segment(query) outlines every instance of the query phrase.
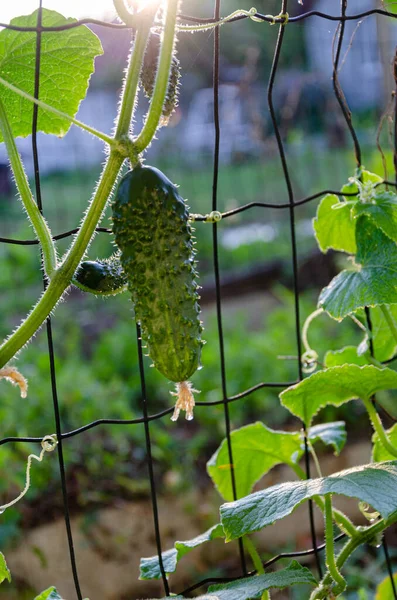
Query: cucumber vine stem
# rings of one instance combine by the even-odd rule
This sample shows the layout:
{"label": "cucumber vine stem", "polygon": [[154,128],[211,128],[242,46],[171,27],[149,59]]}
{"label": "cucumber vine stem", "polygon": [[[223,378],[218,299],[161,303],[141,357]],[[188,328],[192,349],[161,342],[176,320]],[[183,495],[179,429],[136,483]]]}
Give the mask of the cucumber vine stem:
{"label": "cucumber vine stem", "polygon": [[143,17],[140,21],[140,26],[137,31],[135,38],[133,53],[131,59],[131,67],[128,71],[125,81],[123,91],[123,101],[118,118],[115,139],[118,140],[129,134],[139,81],[140,70],[147,42],[152,24],[159,7],[159,2],[157,2],[144,13],[138,13]]}
{"label": "cucumber vine stem", "polygon": [[123,0],[113,0],[113,4],[118,16],[126,25],[131,27],[135,27],[137,22],[137,17],[128,10]]}
{"label": "cucumber vine stem", "polygon": [[1,77],[0,78],[0,84],[26,99],[37,105],[43,109],[53,113],[62,118],[65,119],[91,134],[100,139],[112,147],[117,145],[115,139],[93,128],[65,113],[32,96],[26,92],[18,88]]}
{"label": "cucumber vine stem", "polygon": [[134,143],[138,153],[142,152],[151,143],[159,124],[168,87],[171,64],[175,41],[175,30],[177,17],[179,6],[179,0],[168,0],[164,28],[163,38],[160,51],[159,64],[157,72],[153,94],[146,120],[142,130],[139,135],[135,138]]}
{"label": "cucumber vine stem", "polygon": [[246,535],[247,536],[243,536],[243,543],[245,548],[249,554],[252,560],[254,566],[258,574],[265,574],[265,570],[263,566],[262,560],[254,544],[250,538]]}
{"label": "cucumber vine stem", "polygon": [[[346,515],[337,509],[333,508],[333,517],[334,521],[337,525],[341,531],[350,537],[354,537],[358,531],[354,525]],[[287,463],[302,481],[307,481],[306,474],[300,466],[292,462]],[[325,504],[323,498],[319,496],[314,496],[313,500],[322,512],[324,513],[325,509]]]}
{"label": "cucumber vine stem", "polygon": [[326,550],[326,564],[330,574],[336,584],[336,585],[333,591],[337,595],[341,593],[346,589],[347,585],[336,564],[335,553],[334,549],[333,528],[332,495],[327,493],[324,497],[325,503],[325,528]]}
{"label": "cucumber vine stem", "polygon": [[387,451],[393,456],[397,458],[397,449],[390,441],[384,428],[380,418],[377,412],[370,399],[363,399],[364,404],[372,424],[375,431],[378,435],[380,441]]}
{"label": "cucumber vine stem", "polygon": [[41,214],[33,197],[25,171],[14,139],[9,121],[2,101],[0,98],[0,127],[6,146],[10,162],[20,196],[24,206],[41,246],[43,255],[43,264],[46,275],[50,279],[57,266],[57,258],[56,251],[50,230],[44,218]]}
{"label": "cucumber vine stem", "polygon": [[47,288],[36,305],[24,321],[4,343],[0,348],[0,368],[8,363],[25,344],[31,339],[55,306],[71,282],[72,277],[87,248],[113,187],[118,172],[125,158],[117,153],[111,152],[102,175],[99,185],[85,217],[80,230],[64,262],[54,273]]}
{"label": "cucumber vine stem", "polygon": [[[376,523],[367,527],[357,530],[357,534],[347,542],[336,559],[336,566],[339,571],[354,551],[362,544],[370,541],[378,535],[392,523],[387,523],[382,519]],[[310,597],[310,600],[322,600],[329,597],[329,588],[332,583],[333,579],[329,571],[324,577],[321,583],[313,592]],[[396,518],[392,521],[395,522]]]}

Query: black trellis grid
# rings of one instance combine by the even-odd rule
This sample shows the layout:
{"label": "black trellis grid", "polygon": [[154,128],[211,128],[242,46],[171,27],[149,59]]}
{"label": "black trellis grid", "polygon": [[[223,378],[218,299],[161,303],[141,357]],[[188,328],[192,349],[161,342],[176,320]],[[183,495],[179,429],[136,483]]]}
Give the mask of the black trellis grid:
{"label": "black trellis grid", "polygon": [[[294,17],[286,17],[289,0],[281,0],[281,14],[275,18],[258,13],[254,16],[266,22],[279,25],[279,29],[268,86],[268,105],[276,138],[287,190],[288,202],[280,204],[253,202],[223,213],[223,219],[255,207],[285,209],[289,212],[295,304],[295,322],[297,353],[301,356],[298,280],[298,257],[295,228],[295,208],[330,193],[342,196],[339,191],[325,190],[299,200],[295,200],[289,169],[273,103],[273,89],[287,23],[291,24],[315,17],[337,22],[336,41],[333,75],[334,92],[352,139],[357,166],[361,167],[361,149],[353,124],[351,115],[338,79],[338,71],[346,21],[357,21],[374,14],[397,19],[397,15],[382,9],[375,9],[352,15],[346,15],[348,0],[340,0],[341,12],[337,17],[317,11],[309,11]],[[127,425],[143,424],[145,429],[146,448],[151,492],[156,543],[165,594],[169,594],[169,586],[161,556],[162,548],[157,505],[157,498],[151,451],[150,423],[173,412],[173,407],[152,415],[148,411],[143,356],[139,325],[137,325],[138,359],[140,373],[143,417],[129,420],[113,419],[99,419],[68,432],[62,432],[57,388],[51,317],[46,320],[50,373],[56,431],[58,442],[58,456],[62,490],[64,514],[73,579],[78,600],[82,600],[68,507],[66,477],[62,445],[63,440],[79,435],[95,427],[108,424]],[[268,387],[283,389],[300,381],[303,376],[301,363],[298,359],[298,380],[289,382],[262,382],[233,396],[228,396],[222,322],[222,302],[220,290],[220,276],[217,235],[217,224],[213,222],[213,257],[215,278],[222,400],[207,402],[196,402],[197,407],[223,405],[230,464],[233,464],[229,407],[229,403],[241,400],[260,388]],[[42,27],[42,0],[38,0],[39,7],[36,27],[21,27],[0,23],[0,27],[23,32],[36,32],[35,97],[39,98],[40,76],[41,39],[43,32],[55,32],[73,28],[83,24],[95,24],[116,29],[125,29],[127,26],[90,19],[84,19],[62,26]],[[212,211],[217,210],[220,134],[219,111],[219,61],[220,27],[216,26],[214,36],[214,65],[213,76],[215,133],[214,144]],[[322,571],[319,554],[326,546],[316,544],[312,504],[308,503],[313,547],[305,551],[285,553],[275,556],[263,565],[268,567],[283,558],[315,555],[318,571]],[[37,144],[37,126],[38,106],[34,105],[32,123],[32,144],[37,204],[42,213],[39,159]],[[206,578],[179,593],[187,594],[208,583],[233,581],[242,577],[254,575],[256,571],[247,572],[243,546],[241,540],[239,546],[242,575],[231,578]],[[220,20],[221,0],[214,0],[214,18],[202,19],[181,14],[180,21],[212,25]],[[385,181],[388,185],[397,187],[397,92],[396,88],[394,123],[394,149],[395,181]],[[39,437],[9,437],[0,439],[0,446],[7,443],[41,442],[46,432]],[[392,574],[392,566],[386,541],[383,540],[383,549],[395,600],[397,600],[397,593]],[[0,238],[1,243],[20,245],[37,245],[39,240],[19,240],[8,238]],[[308,447],[305,438],[305,460],[307,477],[310,477]],[[66,238],[77,232],[79,228],[54,236],[54,240]],[[235,475],[231,469],[233,495],[237,499]],[[397,88],[397,54],[394,63],[394,74]],[[227,22],[243,20],[248,16],[240,15]],[[108,228],[98,227],[97,232],[112,233]],[[370,310],[366,310],[368,327],[371,328]],[[195,221],[204,221],[206,217],[196,217]],[[343,539],[343,533],[334,540]],[[355,196],[346,192],[344,196]]]}

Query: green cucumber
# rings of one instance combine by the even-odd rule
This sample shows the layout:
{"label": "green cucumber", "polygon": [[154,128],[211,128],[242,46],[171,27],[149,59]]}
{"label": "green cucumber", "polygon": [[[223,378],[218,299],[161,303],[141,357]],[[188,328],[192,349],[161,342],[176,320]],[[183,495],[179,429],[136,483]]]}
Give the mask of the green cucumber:
{"label": "green cucumber", "polygon": [[75,285],[84,291],[92,293],[96,295],[104,296],[115,295],[127,289],[127,278],[122,267],[118,253],[107,259],[98,259],[95,261],[85,261],[80,264],[78,269],[75,274],[73,281]]}
{"label": "green cucumber", "polygon": [[128,281],[128,287],[132,297],[136,320],[140,323],[142,336],[154,365],[164,376],[177,384],[178,399],[173,419],[177,418],[180,409],[186,410],[186,419],[192,419],[194,402],[191,385],[188,380],[200,366],[201,349],[203,344],[201,339],[202,325],[199,317],[200,312],[194,245],[187,207],[176,186],[158,169],[148,166],[138,166],[126,174],[119,184],[112,207],[113,215],[113,229],[116,243],[121,253],[120,260]]}

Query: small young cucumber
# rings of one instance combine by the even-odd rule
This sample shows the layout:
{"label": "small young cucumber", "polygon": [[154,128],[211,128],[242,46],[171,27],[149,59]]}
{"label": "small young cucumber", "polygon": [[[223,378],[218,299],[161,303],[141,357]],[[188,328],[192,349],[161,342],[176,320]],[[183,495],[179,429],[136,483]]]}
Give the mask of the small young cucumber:
{"label": "small young cucumber", "polygon": [[[161,40],[160,35],[155,33],[151,33],[145,53],[142,69],[140,76],[141,83],[146,96],[150,99],[152,98],[157,70]],[[178,94],[180,75],[180,62],[174,54],[172,58],[169,80],[166,96],[162,110],[162,125],[166,125],[178,105]]]}
{"label": "small young cucumber", "polygon": [[138,166],[126,174],[121,180],[112,206],[113,214],[113,230],[117,246],[121,252],[120,259],[128,281],[128,287],[132,297],[136,320],[140,323],[142,334],[155,367],[166,377],[177,384],[177,400],[173,420],[177,419],[180,409],[186,410],[186,419],[192,419],[194,402],[191,385],[187,380],[200,366],[200,359],[202,344],[201,337],[202,327],[199,316],[197,273],[195,269],[194,248],[188,210],[175,185],[158,169],[148,166]]}
{"label": "small young cucumber", "polygon": [[127,277],[123,270],[120,260],[120,255],[118,253],[106,259],[98,259],[95,261],[85,261],[80,264],[78,269],[75,274],[73,281],[74,285],[85,291],[96,295],[105,296],[115,295],[124,291],[127,289]]}

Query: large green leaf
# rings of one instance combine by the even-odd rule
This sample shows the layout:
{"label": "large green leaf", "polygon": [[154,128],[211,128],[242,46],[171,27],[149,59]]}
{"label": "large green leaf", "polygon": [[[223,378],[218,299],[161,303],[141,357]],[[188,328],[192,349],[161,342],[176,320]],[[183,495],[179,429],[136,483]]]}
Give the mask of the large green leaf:
{"label": "large green leaf", "polygon": [[357,250],[356,263],[352,270],[345,270],[335,277],[328,286],[322,290],[319,299],[319,306],[323,308],[333,317],[338,320],[367,306],[374,306],[397,303],[397,245],[378,228],[374,226],[371,220],[366,217],[361,217],[357,220],[356,231]]}
{"label": "large green leaf", "polygon": [[[55,108],[71,116],[75,116],[80,103],[86,95],[89,79],[94,69],[94,57],[103,53],[99,39],[91,30],[83,25],[69,30],[42,33],[42,41],[40,71],[40,99]],[[8,82],[31,95],[34,95],[36,36],[35,32],[22,32],[6,29],[0,31],[0,76]],[[33,104],[0,84],[0,97],[4,103],[14,136],[25,137],[31,133]],[[65,135],[70,127],[70,121],[47,111],[39,109],[38,130],[60,136]],[[55,11],[43,9],[43,26],[56,26],[72,23],[76,19],[66,19]],[[18,17],[10,21],[13,25],[25,27],[37,26],[37,10],[30,15]]]}
{"label": "large green leaf", "polygon": [[309,426],[313,418],[320,409],[328,405],[339,406],[348,401],[358,398],[367,399],[380,390],[397,388],[397,372],[387,368],[381,369],[371,365],[360,367],[356,365],[347,364],[342,366],[338,366],[317,372],[300,382],[284,390],[280,395],[281,403],[293,414],[298,417]]}
{"label": "large green leaf", "polygon": [[44,591],[40,594],[33,600],[62,600],[62,598],[59,594],[54,586],[51,586],[51,587]]}
{"label": "large green leaf", "polygon": [[[386,320],[380,307],[375,307],[370,310],[372,329],[372,338],[375,358],[379,361],[385,361],[391,358],[397,352],[397,343],[393,334]],[[357,349],[359,356],[370,349],[368,336],[366,336]],[[389,309],[394,319],[397,320],[397,305],[390,305]]]}
{"label": "large green leaf", "polygon": [[[255,483],[277,464],[292,462],[293,454],[301,452],[301,436],[299,432],[290,433],[269,429],[259,421],[236,430],[231,433],[234,472],[238,497],[244,496],[251,492]],[[233,500],[233,493],[231,479],[231,469],[227,442],[225,438],[218,449],[207,463],[207,470],[218,490],[225,500]]]}
{"label": "large green leaf", "polygon": [[[375,462],[382,462],[395,459],[395,458],[383,445],[380,441],[377,433],[374,433],[372,439],[373,444],[372,455],[372,460]],[[397,422],[386,432],[391,443],[397,448]]]}
{"label": "large green leaf", "polygon": [[355,222],[351,216],[351,205],[345,202],[341,202],[337,196],[333,194],[327,194],[321,201],[318,207],[316,217],[313,221],[313,225],[317,241],[322,252],[326,252],[329,249],[340,250],[348,253],[355,254],[356,250],[355,233]]}
{"label": "large green leaf", "polygon": [[2,583],[5,579],[9,582],[11,582],[11,575],[6,563],[4,555],[0,552],[0,583]]}
{"label": "large green leaf", "polygon": [[[214,539],[224,537],[223,529],[221,525],[217,524],[202,534],[190,540],[181,542],[176,540],[173,549],[163,552],[162,557],[164,569],[167,575],[171,573],[175,572],[178,561],[185,555],[195,548],[206,542],[210,541]],[[161,579],[161,574],[158,555],[141,559],[140,564],[140,580]]]}
{"label": "large green leaf", "polygon": [[373,202],[357,202],[352,209],[352,216],[356,218],[363,216],[369,217],[374,223],[378,227],[390,238],[396,242],[397,242],[397,195],[393,192],[388,192],[384,191],[374,196]]}
{"label": "large green leaf", "polygon": [[385,9],[389,12],[396,14],[397,12],[397,6],[395,2],[395,0],[391,0],[390,2],[385,2],[384,5]]}
{"label": "large green leaf", "polygon": [[325,444],[333,447],[335,455],[339,455],[345,444],[347,437],[345,424],[342,420],[337,422],[333,422],[316,425],[309,429],[309,440],[313,443],[319,440]]}
{"label": "large green leaf", "polygon": [[368,361],[362,356],[358,354],[357,347],[353,346],[348,346],[336,351],[328,351],[324,358],[324,366],[328,368],[336,366],[341,366],[347,364],[355,364],[359,366],[364,366],[368,364]]}
{"label": "large green leaf", "polygon": [[[209,587],[207,593],[196,598],[196,600],[253,600],[262,596],[263,592],[272,588],[282,589],[297,584],[303,584],[314,585],[317,583],[312,573],[306,567],[302,567],[298,562],[292,561],[286,568],[276,572],[250,577],[242,578],[230,583],[213,585]],[[161,600],[186,600],[183,596],[169,596]]]}
{"label": "large green leaf", "polygon": [[255,493],[234,502],[225,504],[220,507],[221,520],[226,536],[226,542],[254,532],[274,523],[292,513],[297,506],[317,495],[334,494],[357,498],[373,507],[382,517],[391,522],[397,517],[397,461],[388,462],[355,467],[351,469],[345,470],[328,477],[279,484]]}
{"label": "large green leaf", "polygon": [[298,584],[315,584],[317,583],[310,570],[293,561],[287,568],[279,571],[258,576],[241,579],[227,584],[213,585],[209,587],[208,594],[203,598],[216,598],[219,600],[247,600],[260,598],[264,591],[273,588],[281,589]]}

